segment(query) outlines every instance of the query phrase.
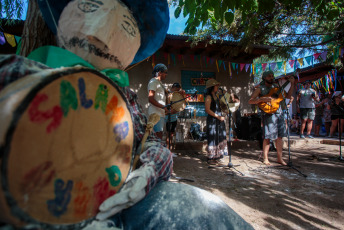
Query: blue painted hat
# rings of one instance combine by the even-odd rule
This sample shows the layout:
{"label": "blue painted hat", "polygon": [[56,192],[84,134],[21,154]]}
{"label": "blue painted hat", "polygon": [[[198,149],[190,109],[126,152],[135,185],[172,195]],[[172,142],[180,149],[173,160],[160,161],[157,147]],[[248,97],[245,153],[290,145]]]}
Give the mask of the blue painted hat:
{"label": "blue painted hat", "polygon": [[[153,54],[162,46],[169,26],[169,10],[167,0],[119,0],[122,2],[130,9],[138,24],[141,37],[141,45],[132,63],[133,64],[142,61]],[[57,31],[55,23],[58,23],[60,15],[67,4],[73,0],[38,0],[38,3],[45,21],[55,35]],[[52,17],[53,14],[54,20]]]}

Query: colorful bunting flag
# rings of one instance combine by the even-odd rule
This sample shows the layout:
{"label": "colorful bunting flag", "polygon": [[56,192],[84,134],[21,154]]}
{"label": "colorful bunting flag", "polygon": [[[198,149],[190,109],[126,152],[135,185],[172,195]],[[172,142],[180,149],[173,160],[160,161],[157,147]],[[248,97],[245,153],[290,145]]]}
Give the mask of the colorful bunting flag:
{"label": "colorful bunting flag", "polygon": [[301,68],[303,65],[303,58],[301,58],[297,59],[297,60],[300,65]]}
{"label": "colorful bunting flag", "polygon": [[309,57],[305,57],[305,60],[308,65],[311,65],[311,63],[313,56],[307,56]]}
{"label": "colorful bunting flag", "polygon": [[240,71],[242,71],[245,66],[245,64],[241,63],[240,64]]}
{"label": "colorful bunting flag", "polygon": [[270,63],[270,67],[272,71],[274,71],[276,66],[276,62],[272,63]]}
{"label": "colorful bunting flag", "polygon": [[262,63],[262,68],[264,72],[267,65],[267,63]]}
{"label": "colorful bunting flag", "polygon": [[16,45],[16,43],[14,35],[6,33],[4,33],[6,40],[12,47],[15,47]]}
{"label": "colorful bunting flag", "polygon": [[324,61],[326,61],[327,53],[327,51],[324,51],[324,52],[320,54],[321,59]]}
{"label": "colorful bunting flag", "polygon": [[317,54],[313,54],[314,60],[317,60],[318,58],[321,54],[322,53],[315,53]]}
{"label": "colorful bunting flag", "polygon": [[0,32],[0,45],[4,45],[6,42],[3,32]]}
{"label": "colorful bunting flag", "polygon": [[293,68],[295,60],[289,60],[289,64],[291,68]]}
{"label": "colorful bunting flag", "polygon": [[250,67],[250,64],[246,64],[245,67],[246,72],[247,72],[249,67]]}

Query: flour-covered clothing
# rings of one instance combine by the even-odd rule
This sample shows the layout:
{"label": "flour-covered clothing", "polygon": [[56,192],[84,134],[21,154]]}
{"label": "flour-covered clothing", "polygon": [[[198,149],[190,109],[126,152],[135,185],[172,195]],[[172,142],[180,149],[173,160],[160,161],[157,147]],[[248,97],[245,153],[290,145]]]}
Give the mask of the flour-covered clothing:
{"label": "flour-covered clothing", "polygon": [[[221,157],[222,155],[226,155],[228,152],[226,134],[225,122],[221,121],[214,117],[208,114],[206,122],[207,128],[207,144],[208,142],[207,150],[207,155],[209,159],[212,159]],[[219,99],[214,100],[214,99],[211,95],[211,101],[210,110],[217,114],[217,115],[221,116],[221,110],[219,102]]]}

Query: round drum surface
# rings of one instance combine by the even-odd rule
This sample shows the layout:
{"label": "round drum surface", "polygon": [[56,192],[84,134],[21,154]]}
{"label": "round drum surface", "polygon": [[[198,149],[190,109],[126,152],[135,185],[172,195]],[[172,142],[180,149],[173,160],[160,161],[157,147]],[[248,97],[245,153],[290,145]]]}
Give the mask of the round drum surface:
{"label": "round drum surface", "polygon": [[44,77],[39,83],[34,85],[23,99],[6,106],[16,106],[11,125],[10,124],[2,154],[1,171],[2,189],[9,209],[14,217],[26,222],[47,225],[73,225],[89,219],[95,216],[101,203],[107,198],[117,193],[128,175],[131,166],[134,138],[132,118],[125,99],[121,91],[110,80],[94,71],[82,69],[69,69]]}

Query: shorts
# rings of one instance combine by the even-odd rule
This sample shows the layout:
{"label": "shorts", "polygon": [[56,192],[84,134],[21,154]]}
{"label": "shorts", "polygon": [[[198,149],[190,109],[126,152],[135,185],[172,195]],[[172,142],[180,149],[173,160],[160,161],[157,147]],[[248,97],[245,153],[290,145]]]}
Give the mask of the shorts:
{"label": "shorts", "polygon": [[335,120],[339,118],[342,119],[344,119],[344,116],[342,115],[331,115],[331,120]]}
{"label": "shorts", "polygon": [[174,133],[176,128],[177,122],[178,121],[174,121],[169,123],[168,121],[166,124],[166,131],[169,132]]}
{"label": "shorts", "polygon": [[315,115],[314,124],[315,125],[322,125],[323,121],[322,123],[322,115]]}
{"label": "shorts", "polygon": [[310,120],[314,120],[315,116],[315,109],[313,108],[300,108],[300,113],[302,121],[303,120],[309,119]]}
{"label": "shorts", "polygon": [[277,113],[275,114],[264,114],[262,115],[263,129],[263,139],[266,139],[275,140],[280,137],[286,137],[287,135],[286,125],[285,122],[284,113]]}
{"label": "shorts", "polygon": [[155,133],[156,132],[162,132],[164,127],[165,122],[165,118],[164,117],[160,117],[160,118],[159,122],[155,125],[153,129]]}

